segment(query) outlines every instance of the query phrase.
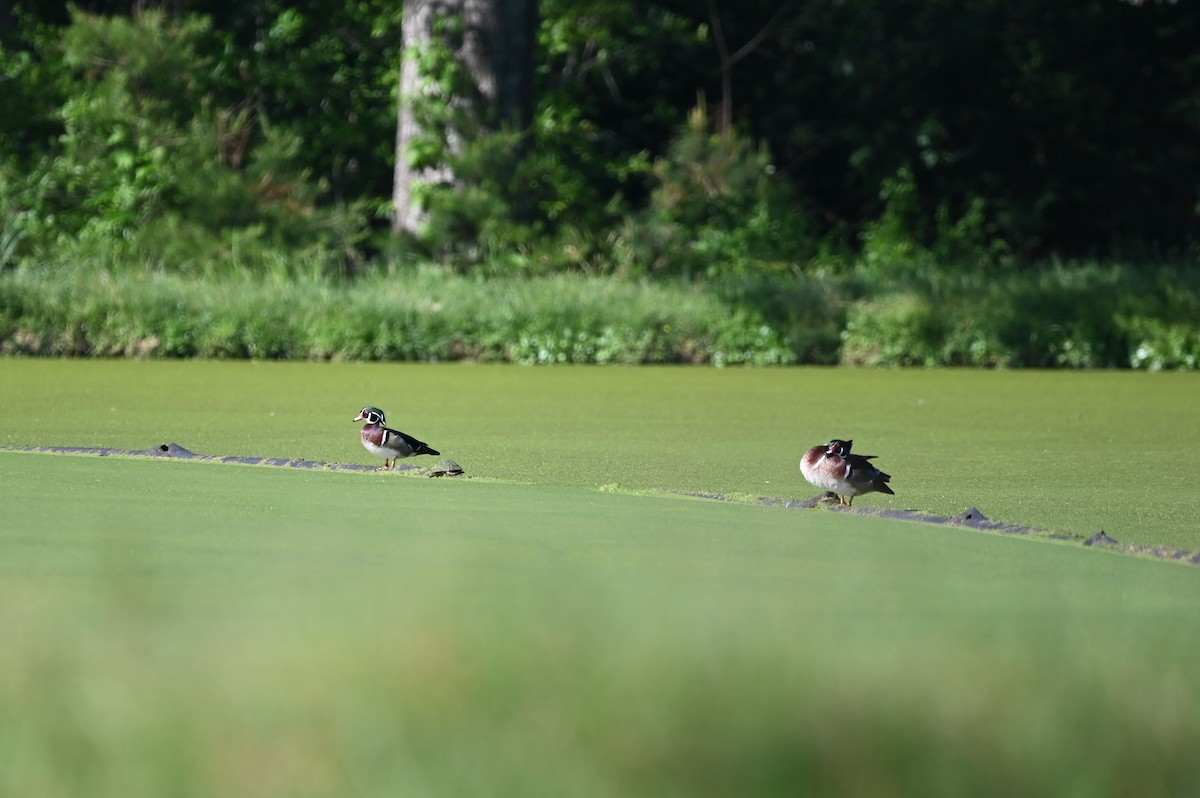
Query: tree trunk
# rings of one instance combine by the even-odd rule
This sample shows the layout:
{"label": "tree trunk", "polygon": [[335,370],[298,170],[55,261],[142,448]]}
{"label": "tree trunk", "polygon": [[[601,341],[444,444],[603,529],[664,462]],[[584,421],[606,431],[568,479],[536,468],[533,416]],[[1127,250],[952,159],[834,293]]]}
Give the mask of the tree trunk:
{"label": "tree trunk", "polygon": [[[464,142],[503,126],[522,129],[530,125],[532,114],[533,57],[537,18],[537,0],[404,0],[403,43],[399,92],[393,197],[393,231],[417,233],[426,218],[415,191],[420,184],[439,183],[453,185],[456,180],[448,164],[414,165],[411,143],[430,132],[443,136],[450,154],[459,152]],[[421,73],[420,57],[432,47],[446,47],[456,63],[463,68],[468,83],[452,96],[443,96],[439,84]],[[438,103],[466,112],[446,117],[470,121],[466,124],[437,131],[425,130],[420,104],[424,102]]]}

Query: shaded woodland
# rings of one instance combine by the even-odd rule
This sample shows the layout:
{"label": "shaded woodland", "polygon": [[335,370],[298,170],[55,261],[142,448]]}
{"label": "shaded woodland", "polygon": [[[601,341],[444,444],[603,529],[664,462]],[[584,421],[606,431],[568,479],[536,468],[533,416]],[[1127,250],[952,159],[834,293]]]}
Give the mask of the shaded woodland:
{"label": "shaded woodland", "polygon": [[[1,9],[3,85],[0,95],[0,269],[20,273],[24,292],[42,276],[80,271],[209,279],[224,275],[397,281],[414,268],[493,279],[569,274],[696,284],[784,336],[799,362],[875,362],[886,340],[902,340],[888,319],[930,344],[923,356],[905,344],[897,362],[1129,365],[1145,329],[1166,330],[1179,353],[1198,348],[1196,262],[1200,214],[1200,11],[1188,3],[1099,0],[1069,4],[1011,1],[660,0],[418,0],[329,4],[308,0],[8,3]],[[960,322],[945,322],[948,307],[966,315],[969,334],[1007,342],[999,353],[944,355]],[[1090,342],[1103,356],[1054,355],[1031,325],[1036,321]],[[866,358],[846,355],[859,333],[884,323]],[[1052,306],[1037,320],[1012,303],[1025,294]],[[1122,301],[1109,293],[1133,285]]]}

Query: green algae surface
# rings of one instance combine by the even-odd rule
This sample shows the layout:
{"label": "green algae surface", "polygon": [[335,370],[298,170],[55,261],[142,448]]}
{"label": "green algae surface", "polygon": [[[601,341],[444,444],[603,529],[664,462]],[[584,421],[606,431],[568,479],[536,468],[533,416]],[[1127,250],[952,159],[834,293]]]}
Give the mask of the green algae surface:
{"label": "green algae surface", "polygon": [[477,478],[534,485],[555,485],[629,492],[668,490],[744,497],[809,498],[816,492],[800,478],[797,465],[803,449],[835,437],[852,439],[893,477],[894,497],[871,495],[858,500],[862,506],[904,508],[951,516],[973,505],[992,519],[1086,537],[1102,529],[1122,543],[1200,549],[1200,503],[1191,499],[1200,480],[1200,375],[1177,373],[903,370],[582,367],[529,368],[483,365],[0,360],[0,445],[108,446],[138,450],[173,441],[199,453],[371,463],[350,420],[364,404],[384,407],[391,425],[430,443]]}

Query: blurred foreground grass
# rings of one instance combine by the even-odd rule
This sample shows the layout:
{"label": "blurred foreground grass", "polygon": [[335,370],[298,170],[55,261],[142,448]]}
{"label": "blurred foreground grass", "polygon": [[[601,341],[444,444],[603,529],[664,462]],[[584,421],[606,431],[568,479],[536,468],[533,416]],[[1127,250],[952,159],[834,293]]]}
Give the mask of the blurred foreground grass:
{"label": "blurred foreground grass", "polygon": [[57,796],[538,795],[619,796],[774,795],[1185,795],[1200,789],[1200,691],[1192,670],[1200,650],[1200,571],[1059,544],[837,514],[597,492],[574,487],[501,484],[184,463],[0,453],[0,490],[6,510],[0,526],[0,760],[0,794]]}

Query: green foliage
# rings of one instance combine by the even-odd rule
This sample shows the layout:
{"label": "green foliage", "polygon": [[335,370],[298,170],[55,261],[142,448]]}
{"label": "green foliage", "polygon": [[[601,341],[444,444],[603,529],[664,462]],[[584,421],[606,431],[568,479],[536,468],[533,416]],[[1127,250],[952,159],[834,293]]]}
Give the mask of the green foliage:
{"label": "green foliage", "polygon": [[472,105],[477,101],[478,90],[473,84],[466,66],[456,56],[457,48],[461,48],[464,33],[462,19],[452,15],[439,15],[434,19],[432,37],[415,44],[408,44],[405,56],[416,64],[421,90],[403,99],[413,117],[420,135],[410,141],[408,152],[397,153],[416,169],[440,170],[445,168],[459,146],[484,145],[488,131],[483,119],[472,113]]}
{"label": "green foliage", "polygon": [[[266,311],[272,329],[257,330],[252,302],[200,332],[143,297],[146,320],[110,329],[102,318],[25,317],[14,351],[135,352],[157,334],[175,354],[515,359],[524,362],[785,362],[1067,367],[1195,368],[1200,304],[1188,244],[1194,237],[1197,183],[1194,12],[1172,3],[1108,3],[1066,7],[1024,2],[781,5],[757,0],[742,6],[542,0],[534,121],[527,130],[499,129],[469,109],[470,87],[453,51],[467,33],[456,16],[440,17],[442,43],[418,54],[431,90],[417,108],[428,133],[407,155],[432,175],[421,196],[431,216],[419,242],[382,239],[390,205],[400,11],[380,0],[331,7],[316,0],[263,0],[252,5],[210,4],[208,18],[155,10],[105,17],[46,2],[15,10],[19,27],[0,36],[0,269],[14,271],[32,297],[36,283],[158,284],[156,274],[192,277],[195,292],[247,278],[250,285],[299,279],[299,290],[375,291],[389,261],[428,263],[481,280],[576,273],[630,280],[666,280],[660,300],[674,303],[680,278],[721,311],[682,325],[662,314],[566,316],[545,303],[518,319],[479,326],[417,314],[396,327],[396,308],[364,303],[361,323],[348,330],[331,314],[308,317],[313,337]],[[1080,247],[1153,254],[1127,263],[1066,261],[1033,255]],[[703,102],[727,92],[736,118],[732,128],[714,133]],[[713,40],[716,22],[735,55],[723,84]],[[92,3],[88,9],[126,11],[129,3]],[[358,287],[325,279],[364,274]]]}
{"label": "green foliage", "polygon": [[921,212],[911,169],[902,168],[895,176],[885,179],[880,186],[879,197],[883,205],[883,211],[877,219],[867,225],[861,235],[863,264],[870,270],[882,274],[908,269],[928,268],[932,263],[932,255],[921,243],[920,234]]}
{"label": "green foliage", "polygon": [[[670,272],[705,273],[710,264],[754,247],[761,230],[779,223],[773,210],[732,202],[735,236],[724,218],[703,223],[689,222],[690,209],[673,206],[669,186],[686,186],[688,178],[669,164],[688,149],[712,171],[721,157],[702,153],[676,133],[697,96],[731,96],[739,130],[765,147],[782,195],[795,194],[792,217],[805,216],[799,243],[826,236],[853,238],[863,230],[871,258],[887,262],[925,256],[902,249],[910,245],[956,263],[1095,251],[1143,243],[1182,253],[1194,238],[1197,157],[1193,12],[1179,4],[1089,4],[1070,8],[989,0],[965,10],[953,2],[805,4],[788,8],[763,0],[717,11],[727,41],[744,45],[724,87],[717,65],[708,4],[546,1],[539,36],[538,105],[530,148],[561,169],[546,172],[542,219],[593,231],[633,218],[616,261],[651,273],[663,253],[696,254],[690,263],[657,266]],[[1128,46],[1108,49],[1102,43],[1120,38]]]}
{"label": "green foliage", "polygon": [[655,158],[663,156],[697,98],[698,74],[710,56],[710,44],[688,11],[657,3],[595,2],[588,0],[541,0],[533,150],[556,170],[547,174],[544,193],[550,197],[539,206],[555,223],[605,233],[642,205],[655,181],[651,167]]}
{"label": "green foliage", "polygon": [[[1178,256],[1195,244],[1198,154],[1194,7],[1186,3],[1092,3],[1071,5],[983,0],[967,8],[948,0],[780,5],[776,0],[748,0],[742,4],[541,0],[537,43],[536,106],[532,128],[515,132],[517,165],[498,162],[500,175],[482,179],[471,170],[510,146],[505,140],[464,155],[464,197],[439,197],[428,249],[458,266],[544,271],[575,268],[564,244],[582,256],[588,270],[698,275],[788,268],[833,242],[860,242],[876,268],[933,259],[943,266],[1139,251]],[[382,228],[391,187],[400,6],[379,0],[332,5],[315,0],[204,3],[207,20],[185,14],[195,3],[172,4],[177,16],[129,2],[95,2],[72,18],[60,0],[19,4],[10,15],[18,24],[1,38],[0,147],[6,168],[2,241],[17,242],[17,253],[51,249],[87,226],[113,237],[171,210],[220,235],[222,220],[188,205],[202,195],[228,196],[217,171],[231,169],[274,195],[285,185],[316,212],[334,207],[360,216],[352,249],[374,250],[366,228]],[[425,118],[430,135],[407,154],[432,167],[448,164],[443,132],[453,129],[471,144],[486,127],[465,112],[471,90],[447,49],[420,54],[438,101]],[[680,130],[697,97],[729,99],[739,136],[722,147]],[[271,135],[298,142],[279,170],[249,174]],[[275,234],[261,196],[248,199],[264,238],[285,246],[294,233]],[[723,76],[714,40],[718,24],[735,57]],[[451,46],[466,35],[461,21],[444,14],[440,22]],[[723,190],[720,203],[683,189],[707,184]],[[202,176],[211,190],[184,190],[183,175]],[[685,173],[689,155],[702,165],[703,178]],[[775,168],[762,190],[755,168]]]}
{"label": "green foliage", "polygon": [[95,272],[62,270],[50,281],[40,273],[14,271],[0,278],[0,354],[335,359],[368,360],[499,360],[526,363],[617,363],[680,362],[722,365],[789,363],[795,359],[776,334],[752,309],[736,309],[691,286],[647,285],[562,276],[534,280],[512,279],[481,281],[432,270],[392,275],[381,274],[343,283],[281,271],[271,278],[211,276],[200,282],[154,271]]}
{"label": "green foliage", "polygon": [[929,219],[922,206],[913,170],[903,166],[895,175],[883,181],[879,194],[883,207],[881,215],[866,225],[861,235],[861,253],[852,259],[855,267],[885,277],[920,274],[935,270],[951,275],[983,269],[993,273],[1009,268],[1012,263],[1007,246],[998,234],[986,211],[987,202],[979,197],[972,197],[962,215],[955,219],[947,203],[939,204],[933,219]]}
{"label": "green foliage", "polygon": [[858,279],[841,274],[821,274],[785,275],[760,272],[746,276],[727,277],[705,282],[706,288],[736,307],[750,310],[764,320],[780,337],[798,363],[829,365],[838,362],[842,331],[845,327],[847,309],[862,290]]}
{"label": "green foliage", "polygon": [[[611,270],[611,241],[605,229],[620,220],[621,197],[611,193],[613,177],[625,183],[649,171],[648,158],[643,152],[617,160],[602,152],[607,140],[580,105],[565,103],[563,91],[548,90],[540,94],[531,129],[497,128],[473,108],[477,92],[456,52],[464,35],[461,19],[439,18],[433,38],[411,54],[428,89],[406,100],[423,134],[410,143],[406,156],[412,166],[426,170],[423,182],[416,187],[417,199],[429,215],[418,237],[422,251],[457,269],[481,268],[488,271],[540,273],[575,270],[602,272]],[[569,43],[554,38],[563,34],[569,14],[543,30],[543,44],[556,55],[573,61]]]}
{"label": "green foliage", "polygon": [[57,117],[57,110],[74,88],[68,71],[60,58],[40,58],[38,54],[53,52],[58,38],[58,31],[51,26],[37,23],[18,12],[19,30],[27,45],[20,48],[17,36],[6,36],[0,31],[0,123],[0,168],[12,168],[24,171],[39,158],[47,143],[61,133],[61,122]]}
{"label": "green foliage", "polygon": [[[796,10],[808,18],[782,29],[760,66],[765,83],[750,114],[777,131],[770,141],[821,149],[800,174],[815,206],[829,208],[854,226],[879,216],[878,186],[906,165],[915,169],[924,223],[933,223],[941,203],[963,216],[975,196],[986,198],[988,217],[1012,251],[1025,255],[1092,254],[1139,241],[1182,252],[1194,238],[1194,193],[1200,153],[1194,146],[1198,120],[1194,87],[1199,66],[1193,57],[1197,12],[1178,3],[1092,3],[1068,5],[990,0],[969,5],[937,0],[933,2],[830,3]],[[782,92],[805,101],[779,103]],[[790,45],[805,55],[785,59]],[[1119,49],[1104,45],[1119,39]]]}
{"label": "green foliage", "polygon": [[237,151],[240,169],[225,162],[234,152],[230,148],[252,133],[248,115],[215,111],[204,87],[215,66],[204,45],[211,29],[204,18],[171,19],[154,10],[132,17],[96,17],[79,13],[63,38],[63,62],[86,89],[73,94],[58,111],[64,130],[52,149],[26,175],[6,167],[0,179],[0,199],[6,210],[1,239],[8,262],[56,260],[116,266],[125,263],[150,264],[167,271],[205,271],[217,268],[257,270],[281,248],[294,260],[322,261],[334,272],[354,266],[366,226],[360,205],[319,209],[319,186],[291,170],[303,145],[295,133],[257,121],[258,144],[248,153]]}
{"label": "green foliage", "polygon": [[[396,121],[396,91],[401,41],[401,4],[380,0],[330,4],[321,0],[260,0],[251,6],[233,4],[223,9],[206,5],[204,11],[215,16],[219,41],[212,48],[218,60],[214,91],[221,107],[245,109],[255,119],[266,119],[275,128],[286,130],[301,143],[283,174],[302,175],[319,189],[323,203],[352,205],[365,200],[382,200],[390,197]],[[253,137],[248,144],[253,148],[260,142]]]}
{"label": "green foliage", "polygon": [[203,131],[187,131],[188,120],[196,116],[203,98],[196,96],[192,75],[210,68],[193,45],[207,31],[207,23],[195,18],[177,24],[168,22],[160,12],[149,12],[136,18],[79,17],[63,38],[64,61],[92,90],[74,95],[60,108],[65,131],[59,142],[59,154],[44,161],[43,168],[50,184],[40,199],[59,208],[44,236],[54,238],[94,234],[114,238],[160,215],[165,208],[182,205],[178,177],[203,169],[215,153],[211,143],[203,147]]}
{"label": "green foliage", "polygon": [[420,235],[421,242],[435,258],[462,268],[468,268],[484,264],[504,270],[524,270],[532,247],[547,236],[546,226],[520,211],[536,201],[536,194],[525,193],[537,190],[537,161],[523,158],[523,135],[502,129],[465,145],[459,154],[438,153],[437,162],[448,164],[454,183],[429,183],[420,187],[419,200],[429,214],[429,220]]}
{"label": "green foliage", "polygon": [[1126,335],[1132,350],[1130,356],[1130,365],[1134,368],[1154,371],[1166,369],[1191,370],[1200,369],[1200,330],[1192,323],[1168,323],[1158,319],[1146,318],[1135,318],[1126,322]]}
{"label": "green foliage", "polygon": [[429,269],[369,273],[347,282],[325,278],[334,269],[317,250],[307,261],[272,257],[253,240],[234,239],[232,250],[246,246],[245,260],[206,271],[200,262],[193,277],[173,276],[153,261],[141,269],[99,261],[14,270],[0,280],[0,352],[32,354],[186,356],[394,360],[496,360],[526,363],[626,363],[671,362],[726,364],[844,363],[853,365],[1180,369],[1198,368],[1195,310],[1200,301],[1194,269],[1160,269],[1155,280],[1143,280],[1144,268],[1057,263],[1039,271],[948,278],[937,270],[892,283],[864,274],[756,275],[696,283],[650,283],[566,275],[482,278]]}
{"label": "green foliage", "polygon": [[706,108],[702,104],[691,113],[687,126],[674,141],[667,156],[656,161],[652,172],[656,183],[645,211],[623,224],[615,245],[617,261],[624,272],[634,274],[721,277],[764,271],[784,272],[813,252],[814,245],[798,203],[782,183],[772,178],[775,168],[767,151],[734,131],[711,133]]}
{"label": "green foliage", "polygon": [[1196,330],[1193,311],[1200,296],[1195,270],[1186,266],[1160,270],[1152,281],[1145,278],[1148,268],[1057,263],[1035,272],[962,275],[952,279],[935,270],[905,282],[903,291],[880,292],[856,302],[848,312],[840,359],[849,364],[898,366],[915,365],[1020,366],[1079,368],[1196,368]]}

